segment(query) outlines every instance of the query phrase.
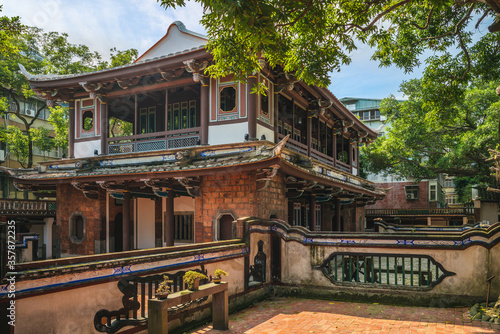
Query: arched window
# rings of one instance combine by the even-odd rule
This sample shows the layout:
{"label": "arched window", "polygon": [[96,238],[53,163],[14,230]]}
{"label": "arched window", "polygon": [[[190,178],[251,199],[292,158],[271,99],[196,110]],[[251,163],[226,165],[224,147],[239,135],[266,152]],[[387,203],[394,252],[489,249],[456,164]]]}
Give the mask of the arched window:
{"label": "arched window", "polygon": [[70,238],[73,242],[74,243],[82,243],[85,238],[86,226],[86,220],[84,215],[80,212],[74,212],[71,216],[69,220],[69,230]]}

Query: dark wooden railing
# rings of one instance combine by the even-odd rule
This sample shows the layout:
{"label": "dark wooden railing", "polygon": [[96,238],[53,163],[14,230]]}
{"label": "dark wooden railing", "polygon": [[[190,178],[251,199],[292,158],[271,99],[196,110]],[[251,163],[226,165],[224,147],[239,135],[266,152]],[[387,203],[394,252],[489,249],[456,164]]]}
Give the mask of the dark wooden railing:
{"label": "dark wooden railing", "polygon": [[434,209],[365,209],[365,216],[461,216],[474,215],[474,208],[436,208]]}
{"label": "dark wooden railing", "polygon": [[13,199],[0,199],[0,215],[14,215],[47,216],[54,216],[56,209],[56,201],[40,200],[35,200]]}

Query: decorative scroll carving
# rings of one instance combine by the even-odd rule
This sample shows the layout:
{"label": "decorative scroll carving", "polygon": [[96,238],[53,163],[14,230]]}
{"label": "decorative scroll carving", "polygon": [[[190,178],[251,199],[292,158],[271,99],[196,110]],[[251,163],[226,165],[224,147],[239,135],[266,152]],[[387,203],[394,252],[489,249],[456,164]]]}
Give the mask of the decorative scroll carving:
{"label": "decorative scroll carving", "polygon": [[205,61],[201,63],[197,62],[193,59],[187,61],[183,61],[186,66],[186,71],[193,74],[193,80],[196,82],[200,82],[205,85],[208,82],[205,82],[205,77],[202,73],[202,72],[208,65],[208,61]]}
{"label": "decorative scroll carving", "polygon": [[90,199],[98,199],[99,195],[99,190],[97,184],[93,184],[80,182],[73,181],[72,183],[73,187],[83,192],[84,196]]}
{"label": "decorative scroll carving", "polygon": [[280,167],[279,165],[273,165],[269,168],[263,169],[261,173],[257,174],[257,191],[265,190],[268,186],[270,181],[276,176],[278,171]]}
{"label": "decorative scroll carving", "polygon": [[184,187],[189,195],[193,197],[199,197],[200,195],[199,189],[201,181],[197,178],[193,178],[177,177],[176,179],[178,183]]}
{"label": "decorative scroll carving", "polygon": [[288,134],[274,147],[273,152],[273,156],[277,156],[280,155],[287,142],[290,137],[290,134]]}

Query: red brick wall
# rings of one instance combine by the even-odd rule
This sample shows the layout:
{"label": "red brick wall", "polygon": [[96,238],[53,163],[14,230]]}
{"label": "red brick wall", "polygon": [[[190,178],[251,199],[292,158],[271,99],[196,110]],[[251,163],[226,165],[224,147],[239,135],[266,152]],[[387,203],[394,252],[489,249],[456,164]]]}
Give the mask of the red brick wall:
{"label": "red brick wall", "polygon": [[[57,194],[58,198],[57,205],[57,214],[56,223],[58,227],[58,236],[61,240],[61,254],[84,255],[94,254],[95,246],[95,240],[102,240],[103,230],[105,222],[105,204],[104,191],[100,192],[98,200],[89,199],[84,196],[82,191],[75,189],[71,184],[61,184],[57,186]],[[82,243],[76,243],[71,240],[70,235],[69,221],[71,216],[74,212],[81,212],[85,218],[85,235]]]}
{"label": "red brick wall", "polygon": [[366,207],[368,209],[408,209],[431,208],[430,204],[428,200],[428,181],[423,181],[419,183],[419,190],[418,199],[411,200],[406,198],[405,187],[407,185],[415,185],[415,183],[411,182],[383,183],[376,184],[378,188],[392,188],[387,193],[384,200],[378,201],[374,204]]}
{"label": "red brick wall", "polygon": [[256,177],[256,173],[252,171],[230,174],[223,174],[212,176],[204,176],[200,188],[200,197],[195,198],[195,242],[208,242],[214,240],[212,223],[221,215],[227,213],[233,215],[235,219],[243,217],[254,216],[268,219],[271,214],[275,214],[281,219],[286,219],[287,205],[284,180],[281,176],[277,176],[271,181],[265,190],[257,192]]}

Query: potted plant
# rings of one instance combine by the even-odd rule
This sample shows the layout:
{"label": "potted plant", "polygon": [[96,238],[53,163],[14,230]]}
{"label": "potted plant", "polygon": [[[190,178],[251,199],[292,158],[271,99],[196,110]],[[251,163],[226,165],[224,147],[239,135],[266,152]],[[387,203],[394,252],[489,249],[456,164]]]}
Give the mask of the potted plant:
{"label": "potted plant", "polygon": [[186,284],[189,290],[194,291],[198,290],[199,286],[199,283],[200,279],[207,279],[207,276],[201,273],[194,271],[188,271],[183,275],[183,280]]}
{"label": "potted plant", "polygon": [[228,276],[227,272],[224,271],[220,269],[216,269],[214,273],[213,283],[218,284],[221,282],[222,278],[222,276]]}
{"label": "potted plant", "polygon": [[173,281],[168,279],[170,278],[166,275],[165,276],[164,274],[163,279],[158,286],[158,287],[155,292],[155,297],[159,299],[166,299],[168,296],[170,292],[170,286],[169,284],[173,283]]}

